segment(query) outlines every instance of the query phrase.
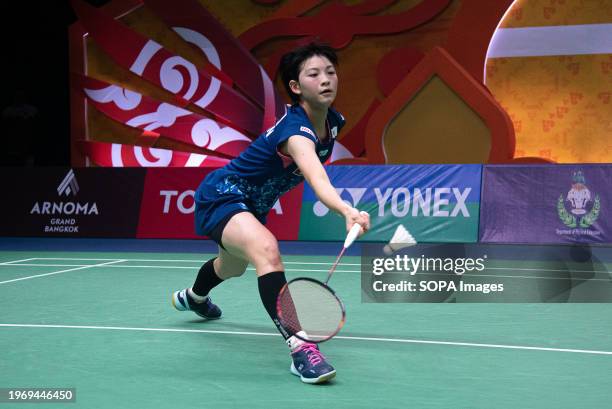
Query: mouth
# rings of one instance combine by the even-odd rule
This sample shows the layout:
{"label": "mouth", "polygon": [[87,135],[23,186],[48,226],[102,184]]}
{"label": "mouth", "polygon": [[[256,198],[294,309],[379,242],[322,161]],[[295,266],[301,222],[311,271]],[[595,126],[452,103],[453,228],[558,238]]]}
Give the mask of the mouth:
{"label": "mouth", "polygon": [[320,95],[328,96],[333,95],[333,91],[329,89],[327,89],[320,92]]}

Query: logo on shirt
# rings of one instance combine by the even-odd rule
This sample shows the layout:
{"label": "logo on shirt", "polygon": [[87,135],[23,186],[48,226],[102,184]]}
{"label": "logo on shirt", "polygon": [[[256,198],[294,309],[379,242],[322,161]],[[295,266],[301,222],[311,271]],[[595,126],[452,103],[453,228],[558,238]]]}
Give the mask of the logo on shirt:
{"label": "logo on shirt", "polygon": [[319,153],[319,157],[323,157],[328,153],[328,149],[324,149],[326,150],[321,150]]}
{"label": "logo on shirt", "polygon": [[313,131],[307,127],[303,126],[301,126],[300,129],[300,131],[307,133],[313,136],[314,137],[316,137]]}
{"label": "logo on shirt", "polygon": [[334,126],[331,130],[331,135],[334,140],[336,138],[338,133],[338,129],[337,126]]}

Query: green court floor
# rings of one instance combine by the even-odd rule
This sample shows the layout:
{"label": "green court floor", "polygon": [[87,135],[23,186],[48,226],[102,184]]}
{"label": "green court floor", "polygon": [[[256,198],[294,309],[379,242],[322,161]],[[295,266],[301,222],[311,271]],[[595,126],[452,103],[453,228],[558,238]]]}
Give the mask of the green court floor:
{"label": "green court floor", "polygon": [[[330,283],[347,305],[347,324],[338,337],[320,347],[339,373],[332,383],[314,386],[303,384],[289,372],[289,353],[260,303],[255,273],[250,268],[245,275],[222,284],[211,293],[224,312],[222,320],[205,322],[192,313],[175,311],[170,304],[171,292],[191,285],[201,263],[212,255],[143,253],[0,252],[0,387],[76,387],[77,403],[49,404],[45,407],[88,408],[311,408],[324,405],[331,408],[606,408],[612,400],[612,304],[442,304],[424,303],[362,304],[359,257],[345,257]],[[324,278],[334,256],[286,256],[287,278],[303,275]],[[36,408],[40,405],[0,403],[0,407]]]}

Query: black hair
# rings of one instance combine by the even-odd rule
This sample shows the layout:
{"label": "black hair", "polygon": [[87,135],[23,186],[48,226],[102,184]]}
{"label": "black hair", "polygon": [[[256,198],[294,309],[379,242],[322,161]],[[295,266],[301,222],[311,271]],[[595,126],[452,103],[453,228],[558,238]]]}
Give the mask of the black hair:
{"label": "black hair", "polygon": [[338,63],[338,59],[334,49],[328,45],[320,43],[309,43],[283,55],[280,62],[279,70],[283,84],[287,92],[293,103],[298,102],[300,97],[290,89],[289,82],[293,80],[298,81],[299,73],[304,62],[311,57],[316,55],[326,57],[335,67]]}

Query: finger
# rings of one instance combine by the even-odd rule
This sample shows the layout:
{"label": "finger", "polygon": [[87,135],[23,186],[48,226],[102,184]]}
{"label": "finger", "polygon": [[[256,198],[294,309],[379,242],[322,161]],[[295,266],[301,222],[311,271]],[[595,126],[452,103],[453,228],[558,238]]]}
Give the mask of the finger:
{"label": "finger", "polygon": [[363,224],[362,222],[362,227],[364,228],[364,232],[370,229],[370,214],[364,211],[360,211],[360,215],[364,220]]}

